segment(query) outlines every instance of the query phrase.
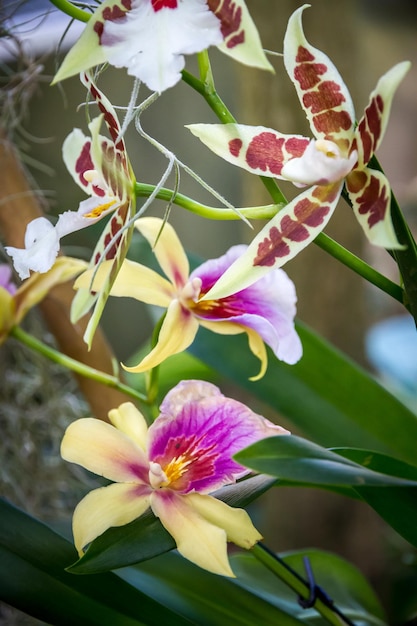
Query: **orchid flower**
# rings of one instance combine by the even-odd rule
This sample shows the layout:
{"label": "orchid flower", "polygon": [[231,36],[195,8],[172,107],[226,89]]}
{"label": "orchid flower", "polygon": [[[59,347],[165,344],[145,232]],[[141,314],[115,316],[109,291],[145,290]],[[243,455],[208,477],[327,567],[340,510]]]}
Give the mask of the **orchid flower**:
{"label": "orchid flower", "polygon": [[291,181],[299,187],[310,186],[272,219],[253,240],[247,251],[226,273],[206,298],[220,298],[229,295],[237,286],[242,289],[257,280],[272,268],[279,267],[299,253],[305,247],[323,230],[334,211],[345,183],[355,215],[371,243],[388,248],[401,248],[395,234],[390,215],[390,185],[384,174],[371,168],[367,164],[383,138],[394,93],[409,68],[409,62],[399,63],[381,77],[357,127],[351,96],[337,70],[328,57],[308,43],[304,35],[301,19],[305,4],[290,17],[284,41],[284,64],[308,119],[314,139],[298,135],[288,135],[260,126],[255,127],[235,124],[217,125],[196,124],[187,127],[209,148],[229,162],[255,174]]}
{"label": "orchid flower", "polygon": [[[133,195],[134,180],[122,140],[115,144],[119,131],[118,122],[111,104],[92,82],[89,76],[85,75],[81,77],[83,84],[87,86],[99,105],[103,114],[92,120],[89,126],[91,137],[86,137],[80,129],[74,129],[63,143],[63,159],[74,180],[90,197],[81,202],[77,211],[66,211],[60,215],[55,227],[44,217],[37,218],[28,224],[25,235],[25,249],[6,247],[7,253],[12,257],[16,271],[22,279],[29,277],[30,271],[47,272],[52,266],[59,252],[61,238],[68,234],[84,228],[98,221],[111,212],[125,213]],[[99,132],[103,117],[109,130],[112,140],[103,137]]]}
{"label": "orchid flower", "polygon": [[[165,307],[167,312],[159,333],[158,342],[151,352],[136,366],[124,368],[132,372],[143,372],[156,366],[170,356],[183,351],[191,345],[200,325],[219,334],[235,334],[247,332],[250,349],[261,360],[261,370],[253,380],[262,377],[267,367],[267,355],[264,342],[270,346],[278,358],[292,365],[300,359],[302,352],[301,343],[294,327],[296,294],[294,285],[282,269],[275,271],[251,287],[224,299],[208,301],[202,299],[223,273],[244,250],[245,246],[233,246],[224,256],[205,262],[190,274],[188,261],[183,248],[173,228],[158,218],[147,217],[136,220],[135,226],[148,241],[154,250],[157,259],[167,278],[145,266],[125,259],[113,286],[110,295],[131,297],[149,304]],[[92,272],[86,272],[77,279],[75,288],[90,288],[94,291],[99,290],[107,275],[109,265],[102,263],[92,283]]]}
{"label": "orchid flower", "polygon": [[41,301],[49,292],[51,288],[58,284],[63,283],[73,278],[86,269],[86,262],[68,257],[59,257],[51,270],[43,274],[35,273],[17,289],[10,280],[10,269],[4,265],[0,266],[0,344],[6,339],[12,328],[20,323],[29,310]]}
{"label": "orchid flower", "polygon": [[206,381],[182,381],[168,393],[160,408],[160,414],[148,429],[144,418],[132,403],[126,403],[109,412],[110,424],[91,418],[84,418],[72,423],[65,433],[61,448],[62,457],[112,481],[110,485],[91,491],[76,507],[73,518],[73,531],[75,545],[80,555],[88,544],[110,527],[125,525],[142,515],[149,507],[176,542],[178,550],[183,556],[204,569],[227,576],[234,576],[227,558],[227,540],[247,549],[251,548],[261,537],[244,510],[231,507],[208,494],[248,474],[249,470],[235,462],[232,457],[240,450],[265,437],[289,434],[285,429],[275,425],[237,401],[224,397],[218,388]]}
{"label": "orchid flower", "polygon": [[66,57],[54,80],[56,82],[99,64],[107,62],[116,67],[127,67],[128,73],[143,81],[152,91],[161,92],[175,85],[181,78],[181,72],[185,64],[184,55],[200,52],[213,45],[217,46],[222,52],[247,65],[272,70],[262,48],[258,33],[243,0],[104,0],[92,15],[81,37]]}

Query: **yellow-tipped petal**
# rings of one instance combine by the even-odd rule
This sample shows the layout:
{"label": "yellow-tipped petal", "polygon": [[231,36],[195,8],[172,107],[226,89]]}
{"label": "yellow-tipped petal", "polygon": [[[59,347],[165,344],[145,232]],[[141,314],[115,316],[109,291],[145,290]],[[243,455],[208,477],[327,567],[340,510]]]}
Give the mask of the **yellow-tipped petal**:
{"label": "yellow-tipped petal", "polygon": [[147,434],[148,428],[146,421],[141,412],[130,402],[125,402],[116,409],[111,410],[108,415],[111,422],[117,429],[125,434],[145,451],[146,449]]}
{"label": "yellow-tipped petal", "polygon": [[[145,303],[163,307],[167,307],[172,299],[174,294],[173,286],[168,281],[155,271],[143,265],[127,260],[125,260],[122,265],[110,291],[110,295],[121,297],[131,297]],[[93,284],[91,284],[95,270],[89,270],[83,273],[75,282],[75,289],[90,289],[93,291],[100,291],[110,273],[113,261],[105,261],[99,267],[94,277]]]}
{"label": "yellow-tipped petal", "polygon": [[162,495],[156,491],[151,495],[151,507],[155,515],[160,518],[162,524],[175,540],[179,552],[186,558],[200,567],[213,573],[231,577],[235,577],[227,557],[227,539],[226,532],[222,527],[214,525],[208,521],[188,503],[187,496],[183,496],[173,493],[168,496],[167,494]]}
{"label": "yellow-tipped petal", "polygon": [[197,493],[190,493],[185,496],[187,504],[195,511],[196,511],[210,523],[224,529],[228,540],[245,549],[249,549],[256,543],[263,538],[253,525],[249,516],[245,510],[231,507],[222,501],[211,496]]}
{"label": "yellow-tipped petal", "polygon": [[84,497],[75,509],[73,519],[73,532],[75,547],[81,557],[85,547],[109,528],[121,526],[129,523],[144,513],[149,507],[149,490],[146,486],[140,494],[140,486],[132,484],[113,484],[92,491]]}
{"label": "yellow-tipped petal", "polygon": [[67,429],[61,444],[61,455],[65,460],[78,464],[92,472],[116,482],[135,482],[139,483],[146,479],[148,472],[148,462],[143,450],[125,434],[119,431],[111,425],[93,418],[83,418],[72,423]]}
{"label": "yellow-tipped petal", "polygon": [[190,346],[194,339],[198,329],[198,321],[188,310],[184,309],[178,301],[176,299],[169,305],[165,319],[161,327],[159,335],[158,342],[155,347],[138,365],[130,367],[123,365],[124,369],[131,372],[143,372],[155,367],[171,356],[183,351]]}
{"label": "yellow-tipped petal", "polygon": [[160,266],[172,283],[178,287],[184,286],[188,279],[189,273],[189,265],[188,260],[182,245],[173,227],[168,223],[164,223],[162,219],[151,217],[139,218],[135,223],[135,228],[147,239],[153,250]]}

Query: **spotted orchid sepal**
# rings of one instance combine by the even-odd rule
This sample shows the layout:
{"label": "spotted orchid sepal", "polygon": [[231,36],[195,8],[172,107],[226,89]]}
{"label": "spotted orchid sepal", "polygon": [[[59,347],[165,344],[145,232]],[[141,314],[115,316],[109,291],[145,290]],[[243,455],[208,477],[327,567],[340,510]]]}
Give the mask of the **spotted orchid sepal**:
{"label": "spotted orchid sepal", "polygon": [[[234,246],[222,257],[205,262],[190,274],[188,260],[181,244],[173,228],[158,218],[139,218],[134,226],[149,241],[165,277],[141,264],[125,260],[113,285],[111,295],[122,297],[132,297],[140,301],[165,308],[166,312],[155,347],[139,364],[124,369],[133,372],[144,372],[157,366],[170,356],[186,350],[192,343],[200,326],[217,333],[228,335],[247,333],[250,350],[260,361],[261,367],[256,379],[264,375],[267,365],[267,355],[265,344],[270,346],[277,358],[290,364],[297,362],[302,356],[302,347],[294,326],[296,295],[294,285],[282,269],[272,273],[246,290],[235,291],[229,298],[206,300],[205,295],[244,252],[246,246]],[[75,287],[99,290],[107,275],[108,265],[103,263],[94,277],[91,271],[86,272],[77,279]]]}
{"label": "spotted orchid sepal", "polygon": [[[33,273],[30,278],[17,288],[9,281],[0,283],[0,344],[5,340],[13,327],[19,325],[22,320],[31,308],[32,308],[45,298],[53,287],[59,284],[64,283],[72,279],[86,269],[87,265],[84,261],[73,258],[61,256],[56,261],[51,269],[45,273]],[[6,275],[8,274],[7,268],[1,271]]]}
{"label": "spotted orchid sepal", "polygon": [[[64,144],[64,160],[76,183],[96,199],[96,204],[91,206],[88,217],[97,220],[111,212],[111,216],[105,227],[93,252],[89,267],[94,271],[101,262],[108,261],[110,267],[106,280],[99,291],[93,292],[88,289],[79,289],[73,300],[71,311],[71,319],[74,324],[93,307],[94,308],[84,335],[85,342],[90,346],[115,277],[126,255],[134,225],[124,228],[134,215],[136,206],[135,179],[127,153],[119,122],[115,111],[109,100],[98,88],[88,73],[83,73],[80,78],[97,104],[101,115],[90,123],[91,139],[77,129],[72,132]],[[100,135],[98,131],[103,121],[111,138]]]}
{"label": "spotted orchid sepal", "polygon": [[68,54],[54,79],[57,82],[106,61],[117,67],[126,67],[129,74],[139,78],[153,91],[161,92],[175,85],[181,78],[181,72],[185,64],[184,55],[198,53],[214,45],[226,54],[247,65],[273,70],[263,51],[258,33],[243,0],[188,0],[184,2],[177,0],[104,0],[92,15],[81,37]]}
{"label": "spotted orchid sepal", "polygon": [[227,557],[227,542],[231,541],[247,550],[262,538],[244,510],[232,508],[210,495],[219,488],[232,483],[249,474],[249,470],[235,462],[232,455],[262,438],[290,434],[284,429],[275,425],[237,401],[224,397],[218,388],[206,381],[182,381],[168,393],[160,407],[160,414],[149,428],[140,412],[129,402],[109,412],[110,424],[90,418],[80,419],[69,426],[62,441],[61,454],[65,460],[81,465],[90,471],[113,481],[110,485],[91,491],[76,507],[73,518],[73,533],[76,547],[81,556],[88,544],[110,527],[121,526],[133,521],[150,508],[175,540],[179,552],[186,558],[208,571],[227,576],[234,576]]}
{"label": "spotted orchid sepal", "polygon": [[[387,72],[378,82],[363,117],[355,128],[355,116],[350,95],[337,70],[328,57],[307,43],[302,29],[301,16],[305,7],[301,7],[290,18],[284,41],[284,62],[310,124],[313,138],[283,134],[266,127],[254,127],[235,124],[215,125],[196,124],[187,127],[209,148],[227,161],[255,174],[291,181],[299,187],[313,186],[279,212],[254,240],[238,268],[233,268],[207,297],[225,297],[237,288],[246,286],[263,274],[259,266],[279,267],[306,247],[325,227],[333,212],[345,184],[356,216],[370,243],[390,249],[401,249],[392,224],[390,209],[390,187],[385,175],[366,166],[380,144],[385,130],[394,93],[409,68],[409,62],[400,63]],[[321,219],[318,211],[313,218],[311,211],[318,197],[324,197],[325,218]],[[269,247],[268,262],[264,255]]]}

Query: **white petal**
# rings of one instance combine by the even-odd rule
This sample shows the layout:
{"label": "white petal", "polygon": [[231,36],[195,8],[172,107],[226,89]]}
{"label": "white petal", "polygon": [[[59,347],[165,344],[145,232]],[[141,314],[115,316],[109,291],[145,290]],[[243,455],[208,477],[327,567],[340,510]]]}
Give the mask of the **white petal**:
{"label": "white petal", "polygon": [[10,247],[5,248],[6,252],[12,257],[15,268],[21,279],[28,278],[31,270],[42,273],[47,272],[52,266],[55,260],[59,250],[59,235],[55,227],[45,217],[40,217],[30,222],[27,227],[25,237],[25,248],[21,249]]}
{"label": "white petal", "polygon": [[291,181],[298,186],[303,186],[316,184],[325,185],[344,179],[347,174],[352,170],[357,160],[357,152],[354,150],[348,159],[342,156],[338,147],[335,143],[327,140],[312,140],[302,156],[297,158],[292,159],[283,166],[281,174],[285,178]]}
{"label": "white petal", "polygon": [[181,72],[185,63],[183,55],[201,51],[212,45],[219,45],[223,39],[220,30],[220,22],[209,9],[205,0],[189,0],[179,3],[175,10],[167,7],[155,11],[150,2],[137,0],[132,2],[132,8],[122,20],[106,21],[104,27],[101,43],[110,63],[118,67],[127,67],[129,74],[139,77],[151,90],[160,92],[176,84],[181,78]]}

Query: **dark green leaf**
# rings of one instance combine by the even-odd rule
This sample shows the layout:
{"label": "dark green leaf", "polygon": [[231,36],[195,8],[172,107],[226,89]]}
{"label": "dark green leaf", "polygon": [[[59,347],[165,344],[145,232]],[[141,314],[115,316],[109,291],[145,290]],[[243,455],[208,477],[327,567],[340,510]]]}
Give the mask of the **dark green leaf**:
{"label": "dark green leaf", "polygon": [[303,344],[304,354],[299,363],[291,367],[278,361],[269,350],[269,365],[266,375],[260,381],[252,382],[247,379],[257,372],[258,363],[250,354],[245,335],[225,338],[200,328],[196,339],[190,348],[191,352],[209,365],[259,398],[290,419],[303,434],[326,447],[345,446],[374,449],[416,464],[415,443],[417,439],[417,416],[381,386],[366,372],[305,326],[298,323],[297,328]]}
{"label": "dark green leaf", "polygon": [[376,487],[399,486],[410,486],[414,483],[407,479],[372,470],[311,442],[294,436],[282,436],[261,440],[235,455],[236,460],[249,468],[290,482],[308,484],[316,486],[371,486]]}
{"label": "dark green leaf", "polygon": [[260,597],[257,593],[239,586],[236,580],[214,575],[193,565],[175,553],[169,553],[136,566],[117,571],[118,575],[144,593],[149,594],[152,598],[184,616],[200,626],[295,626],[303,622],[291,615],[291,611],[279,607]]}
{"label": "dark green leaf", "polygon": [[189,622],[132,587],[112,573],[84,577],[74,576],[65,571],[65,567],[74,560],[76,553],[72,544],[41,523],[0,499],[0,599],[5,602],[48,623],[72,626],[79,623],[88,626],[132,626],[168,624],[172,626],[185,625]]}

